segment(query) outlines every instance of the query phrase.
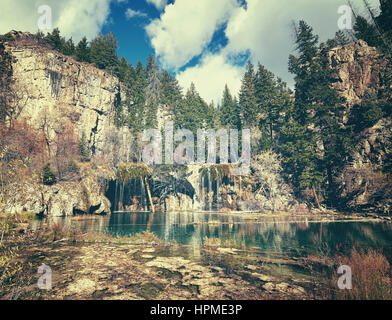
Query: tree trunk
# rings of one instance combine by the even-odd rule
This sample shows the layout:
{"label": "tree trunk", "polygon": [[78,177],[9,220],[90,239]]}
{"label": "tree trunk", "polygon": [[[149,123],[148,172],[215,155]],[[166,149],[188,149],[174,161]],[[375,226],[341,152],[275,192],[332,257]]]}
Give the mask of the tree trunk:
{"label": "tree trunk", "polygon": [[321,208],[317,194],[315,189],[313,185],[312,187],[313,193],[318,209],[322,209]]}
{"label": "tree trunk", "polygon": [[151,209],[152,214],[153,213],[155,213],[155,210],[151,195],[150,187],[148,181],[146,177],[144,178],[146,187],[149,200]]}

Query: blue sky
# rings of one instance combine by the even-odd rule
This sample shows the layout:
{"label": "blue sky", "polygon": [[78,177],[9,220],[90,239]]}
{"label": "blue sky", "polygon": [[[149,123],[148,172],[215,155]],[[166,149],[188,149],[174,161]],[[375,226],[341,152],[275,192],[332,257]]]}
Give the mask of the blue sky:
{"label": "blue sky", "polygon": [[[110,10],[110,15],[107,23],[103,26],[102,31],[103,33],[107,33],[111,31],[115,34],[119,43],[118,53],[119,57],[125,56],[128,62],[132,62],[134,66],[140,59],[145,64],[148,55],[154,53],[154,51],[150,44],[150,42],[144,29],[151,20],[159,18],[161,12],[154,5],[146,3],[146,0],[132,0],[131,2],[115,3],[116,2],[111,3]],[[136,17],[128,19],[126,16],[127,9],[129,9],[146,14],[146,16]]]}
{"label": "blue sky", "polygon": [[[201,95],[207,102],[220,100],[224,86],[228,85],[233,94],[238,94],[247,60],[261,63],[293,87],[293,78],[287,70],[288,57],[294,50],[294,40],[291,22],[303,19],[312,25],[322,41],[332,37],[338,29],[337,23],[341,16],[338,12],[340,7],[348,3],[344,0],[183,0],[2,0],[2,11],[0,15],[0,33],[5,33],[12,29],[24,31],[36,32],[39,18],[38,8],[43,5],[50,6],[52,17],[52,27],[58,27],[62,34],[77,41],[85,34],[90,40],[100,32],[106,33],[112,31],[117,37],[119,44],[118,53],[134,65],[140,60],[145,64],[147,56],[151,53],[155,55],[161,66],[174,74],[185,90],[193,81]],[[363,12],[363,0],[353,0],[353,4],[358,12]],[[376,9],[380,6],[378,0],[369,0],[370,4]]]}

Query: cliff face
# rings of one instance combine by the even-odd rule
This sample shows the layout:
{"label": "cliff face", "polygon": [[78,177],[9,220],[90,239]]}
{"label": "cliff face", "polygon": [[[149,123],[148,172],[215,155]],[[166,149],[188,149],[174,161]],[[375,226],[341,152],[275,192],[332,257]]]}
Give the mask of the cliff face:
{"label": "cliff face", "polygon": [[[362,131],[357,138],[357,144],[351,160],[351,164],[345,167],[336,178],[338,186],[337,197],[341,199],[345,207],[355,210],[375,210],[385,213],[390,212],[392,207],[392,190],[391,183],[382,171],[383,163],[386,155],[392,152],[388,148],[392,133],[392,121],[388,118],[382,118],[373,126]],[[347,104],[346,121],[352,106],[361,103],[366,90],[377,93],[383,81],[383,75],[387,62],[380,56],[375,48],[369,46],[362,40],[340,47],[332,49],[329,53],[330,64],[335,71],[335,81],[333,85],[346,100]]]}
{"label": "cliff face", "polygon": [[[14,59],[12,66],[15,83],[15,89],[23,95],[24,102],[17,120],[25,120],[32,128],[44,131],[51,154],[56,154],[56,140],[70,127],[77,142],[84,132],[92,155],[105,155],[105,159],[113,164],[120,160],[129,150],[127,143],[132,139],[128,129],[117,129],[114,123],[116,113],[115,108],[121,101],[121,85],[117,77],[86,63],[80,63],[55,51],[28,42],[30,34],[11,33],[15,37],[26,39],[26,43],[20,42],[11,42],[5,43],[5,49]],[[52,216],[63,216],[78,213],[94,213],[99,214],[110,213],[110,202],[104,195],[105,191],[100,180],[103,176],[115,178],[113,171],[105,172],[98,167],[87,174],[85,169],[80,169],[80,175],[77,181],[61,181],[53,186],[26,185],[22,192],[5,205],[4,211],[12,211],[25,210]]]}
{"label": "cliff face", "polygon": [[113,122],[115,105],[120,102],[120,84],[117,78],[88,64],[79,63],[71,58],[54,51],[38,47],[21,47],[7,46],[7,49],[15,59],[13,66],[13,74],[17,82],[16,87],[26,92],[27,102],[20,115],[19,119],[26,119],[33,128],[39,129],[46,125],[51,141],[58,134],[62,132],[64,126],[71,123],[76,125],[76,134],[80,136],[83,131],[86,135],[91,151],[98,154],[104,152],[106,142],[111,133],[116,130]]}
{"label": "cliff face", "polygon": [[328,55],[331,67],[336,71],[334,80],[337,81],[332,85],[346,99],[349,110],[354,105],[361,102],[366,89],[376,90],[382,78],[382,72],[385,61],[378,55],[376,48],[368,46],[366,42],[360,40],[344,46],[335,48],[329,51]]}

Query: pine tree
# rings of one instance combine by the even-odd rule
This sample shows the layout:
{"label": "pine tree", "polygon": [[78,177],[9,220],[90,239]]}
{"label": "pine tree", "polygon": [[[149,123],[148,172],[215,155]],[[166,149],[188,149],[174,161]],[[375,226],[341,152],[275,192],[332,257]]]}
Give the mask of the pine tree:
{"label": "pine tree", "polygon": [[81,139],[79,145],[79,150],[82,161],[88,161],[90,160],[90,156],[88,144],[85,133],[83,130],[81,137]]}
{"label": "pine tree", "polygon": [[233,98],[227,85],[226,85],[223,93],[222,104],[220,108],[220,121],[221,125],[225,126],[231,129],[236,129],[240,130],[241,128],[241,121],[240,116],[238,112],[238,106],[237,99]]}
{"label": "pine tree", "polygon": [[256,78],[255,89],[256,87],[256,100],[259,117],[258,118],[258,127],[262,135],[259,143],[258,150],[266,150],[272,148],[273,144],[273,127],[275,119],[272,118],[272,113],[274,106],[277,93],[275,78],[274,74],[266,69],[266,68],[259,63]]}
{"label": "pine tree", "polygon": [[335,37],[332,39],[327,40],[326,46],[330,49],[337,47],[346,45],[346,44],[350,43],[350,41],[345,33],[341,30],[339,30],[339,31],[335,33]]}
{"label": "pine tree", "polygon": [[243,125],[246,127],[250,127],[256,125],[257,125],[256,116],[258,111],[256,99],[256,78],[254,70],[254,66],[249,62],[247,66],[247,70],[244,75],[241,88],[239,95],[239,103]]}
{"label": "pine tree", "polygon": [[53,185],[55,182],[56,184],[56,178],[54,174],[52,173],[49,162],[47,165],[45,165],[42,171],[42,181],[44,185]]}
{"label": "pine tree", "polygon": [[118,46],[117,40],[112,32],[110,32],[106,35],[100,34],[91,42],[90,49],[90,56],[91,62],[95,64],[98,68],[110,70],[114,71],[118,63],[117,51],[116,50]]}
{"label": "pine tree", "polygon": [[376,26],[368,22],[365,18],[361,16],[357,16],[355,22],[353,29],[354,29],[354,34],[357,39],[360,39],[365,41],[370,46],[379,47],[382,45],[382,41],[377,31],[377,30]]}
{"label": "pine tree", "polygon": [[213,123],[213,112],[204,100],[200,96],[196,89],[194,83],[192,83],[185,96],[183,102],[181,110],[177,115],[174,122],[176,128],[189,129],[196,135],[198,129],[207,128],[211,128]]}
{"label": "pine tree", "polygon": [[46,39],[53,49],[58,51],[61,52],[63,43],[61,38],[59,29],[58,28],[54,28],[56,29],[53,29],[52,33],[48,33],[46,37]]}
{"label": "pine tree", "polygon": [[160,101],[161,81],[161,77],[159,68],[153,56],[150,54],[147,60],[146,71],[146,78],[145,99],[146,103],[145,114],[145,125],[149,128],[156,127],[157,123],[157,114],[158,108]]}
{"label": "pine tree", "polygon": [[78,60],[78,61],[83,62],[91,62],[90,55],[90,50],[88,42],[86,37],[83,37],[80,41],[76,47],[75,53]]}
{"label": "pine tree", "polygon": [[350,113],[349,125],[353,126],[354,132],[356,136],[362,131],[367,128],[369,128],[376,124],[383,116],[383,112],[378,102],[377,97],[375,93],[368,90],[364,93],[363,99],[360,104],[353,107]]}
{"label": "pine tree", "polygon": [[126,83],[127,80],[129,76],[128,74],[130,70],[128,64],[128,63],[125,57],[122,57],[119,62],[117,66],[116,74],[121,82]]}
{"label": "pine tree", "polygon": [[179,106],[181,105],[183,97],[182,94],[182,90],[176,78],[164,69],[161,74],[161,81],[160,100],[163,105],[165,105],[169,113],[175,117],[180,111]]}
{"label": "pine tree", "polygon": [[64,43],[62,49],[62,53],[66,55],[71,56],[75,54],[75,46],[73,42],[72,37],[69,40]]}
{"label": "pine tree", "polygon": [[325,51],[318,49],[318,37],[313,34],[313,29],[302,20],[296,32],[298,57],[290,56],[289,63],[289,70],[295,74],[295,103],[291,121],[282,130],[282,143],[280,147],[285,158],[287,167],[293,170],[293,179],[297,187],[304,191],[311,190],[315,202],[319,206],[320,192],[332,187],[332,176],[339,166],[343,164],[348,151],[345,147],[346,134],[337,123],[341,117],[343,99],[338,94],[331,86],[332,80],[332,70],[328,69],[329,62]]}
{"label": "pine tree", "polygon": [[128,120],[128,127],[134,132],[138,132],[144,128],[145,105],[146,105],[145,96],[145,90],[147,86],[146,75],[143,65],[141,61],[139,61],[134,72],[134,79],[131,74],[133,67],[130,70],[130,79],[132,79],[131,83],[129,83],[129,87],[127,96],[127,100],[125,103],[127,107],[129,115]]}

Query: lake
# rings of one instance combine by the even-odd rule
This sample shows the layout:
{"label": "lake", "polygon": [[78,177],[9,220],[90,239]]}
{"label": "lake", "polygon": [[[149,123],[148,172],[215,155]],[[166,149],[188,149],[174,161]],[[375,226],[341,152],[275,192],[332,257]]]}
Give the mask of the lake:
{"label": "lake", "polygon": [[285,216],[281,217],[269,217],[263,216],[251,219],[247,216],[212,213],[188,212],[184,213],[120,213],[102,217],[92,216],[83,218],[71,219],[72,224],[84,232],[90,231],[115,235],[130,235],[143,232],[147,230],[151,231],[166,243],[174,242],[187,245],[198,246],[202,245],[206,238],[219,238],[221,242],[236,247],[256,249],[263,252],[292,253],[297,255],[347,253],[355,246],[363,248],[371,248],[382,249],[385,255],[390,259],[392,258],[392,223],[365,220],[353,221],[349,219],[330,217],[326,218]]}

